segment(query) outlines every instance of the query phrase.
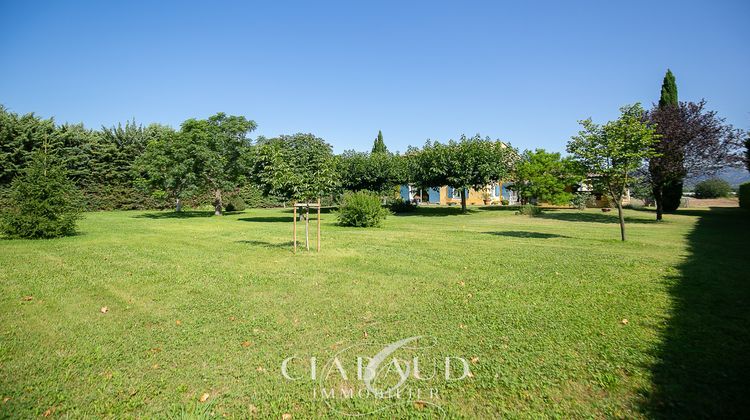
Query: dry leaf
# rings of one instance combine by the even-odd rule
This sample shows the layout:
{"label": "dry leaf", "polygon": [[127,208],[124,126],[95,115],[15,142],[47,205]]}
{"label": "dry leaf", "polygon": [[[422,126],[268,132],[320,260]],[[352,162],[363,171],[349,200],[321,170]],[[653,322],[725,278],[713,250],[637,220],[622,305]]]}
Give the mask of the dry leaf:
{"label": "dry leaf", "polygon": [[282,420],[290,420],[292,419],[292,415],[289,413],[284,413],[282,416]]}
{"label": "dry leaf", "polygon": [[468,296],[468,298],[472,298],[474,296],[470,293],[466,296]]}
{"label": "dry leaf", "polygon": [[156,347],[149,350],[153,353],[157,353],[162,351],[162,349],[158,347]]}
{"label": "dry leaf", "polygon": [[265,370],[266,369],[261,366],[258,366],[256,369],[256,371],[260,372],[264,372]]}
{"label": "dry leaf", "polygon": [[236,319],[236,317],[232,316],[230,317],[229,318],[230,321],[235,321]]}
{"label": "dry leaf", "polygon": [[363,336],[365,339],[368,338],[368,333],[365,331],[364,330]]}
{"label": "dry leaf", "polygon": [[33,300],[33,296],[26,296],[22,298],[22,301],[31,301]]}
{"label": "dry leaf", "polygon": [[461,286],[465,286],[465,282],[464,281],[460,281],[459,284]]}
{"label": "dry leaf", "polygon": [[243,348],[244,347],[246,348],[250,346],[251,346],[251,342],[247,341],[243,341],[241,344]]}
{"label": "dry leaf", "polygon": [[250,413],[254,414],[257,413],[258,409],[255,405],[251,404],[250,404],[248,408],[249,408]]}
{"label": "dry leaf", "polygon": [[181,319],[180,321],[179,319],[175,321],[175,324],[179,326],[180,324],[181,326]]}
{"label": "dry leaf", "polygon": [[479,359],[480,358],[476,357],[477,356],[471,358],[471,363],[475,363],[474,364],[478,363]]}
{"label": "dry leaf", "polygon": [[459,324],[459,328],[461,329],[465,329],[466,327],[466,325],[464,324]]}
{"label": "dry leaf", "polygon": [[43,414],[44,417],[48,417],[53,413],[53,409],[49,408],[51,409],[47,409]]}
{"label": "dry leaf", "polygon": [[630,322],[626,319],[622,319],[621,323],[624,325],[626,325]]}
{"label": "dry leaf", "polygon": [[155,364],[151,367],[154,369],[158,369],[160,367],[159,364]]}
{"label": "dry leaf", "polygon": [[101,306],[100,312],[104,314],[106,314],[108,311],[109,310],[107,306],[103,306],[102,308]]}
{"label": "dry leaf", "polygon": [[414,405],[415,408],[420,410],[424,408],[425,406],[425,402],[421,401],[414,401],[413,405]]}
{"label": "dry leaf", "polygon": [[3,398],[3,403],[7,403],[11,398],[12,397],[7,397]]}
{"label": "dry leaf", "polygon": [[204,403],[202,402],[206,402],[209,399],[210,395],[209,393],[203,393],[199,399],[199,402]]}
{"label": "dry leaf", "polygon": [[474,376],[472,372],[470,370],[467,375],[469,378],[473,378]]}

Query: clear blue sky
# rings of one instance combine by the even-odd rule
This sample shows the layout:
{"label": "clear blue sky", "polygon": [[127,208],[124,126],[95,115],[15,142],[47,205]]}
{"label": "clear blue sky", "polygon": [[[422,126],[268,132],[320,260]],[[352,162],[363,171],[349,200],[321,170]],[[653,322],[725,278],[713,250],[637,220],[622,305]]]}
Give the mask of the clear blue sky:
{"label": "clear blue sky", "polygon": [[18,113],[34,112],[61,122],[82,122],[89,126],[110,125],[133,118],[142,123],[159,122],[177,127],[188,117],[206,117],[218,111],[248,116],[260,125],[256,134],[271,135],[309,131],[329,141],[338,153],[346,149],[368,150],[380,128],[390,149],[403,151],[408,144],[421,145],[426,139],[441,140],[477,133],[509,141],[519,148],[541,147],[562,152],[569,137],[577,132],[577,120],[590,116],[599,121],[614,118],[620,105],[640,101],[647,105],[657,101],[662,77],[668,66],[676,74],[681,101],[707,98],[709,106],[741,129],[750,127],[750,1],[592,1],[438,2],[374,1],[244,2],[90,1],[0,1],[0,103]]}

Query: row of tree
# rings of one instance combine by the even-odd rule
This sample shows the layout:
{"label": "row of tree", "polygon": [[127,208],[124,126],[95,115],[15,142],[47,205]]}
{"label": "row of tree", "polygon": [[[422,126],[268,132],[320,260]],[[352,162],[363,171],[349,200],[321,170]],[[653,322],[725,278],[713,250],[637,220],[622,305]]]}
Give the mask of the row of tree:
{"label": "row of tree", "polygon": [[[525,203],[533,200],[567,205],[576,186],[587,183],[608,194],[630,187],[637,191],[645,191],[657,202],[657,218],[678,208],[685,176],[704,175],[743,160],[740,151],[743,133],[727,124],[713,112],[705,110],[705,102],[678,102],[675,78],[669,70],[664,79],[660,102],[647,112],[638,106],[624,108],[618,124],[634,126],[636,118],[641,130],[653,130],[652,140],[630,145],[626,178],[613,185],[598,182],[611,167],[623,168],[618,144],[610,143],[602,150],[593,151],[600,157],[610,153],[606,165],[592,165],[591,159],[582,154],[580,133],[568,147],[569,157],[538,150],[519,153],[508,144],[477,135],[443,143],[429,141],[421,148],[411,147],[403,154],[389,152],[379,132],[370,152],[348,151],[335,157],[330,145],[312,134],[297,134],[251,140],[249,135],[258,125],[245,117],[219,113],[206,119],[189,119],[177,130],[161,125],[141,126],[131,122],[115,127],[90,130],[80,125],[62,124],[30,114],[20,116],[0,107],[0,188],[8,185],[28,163],[33,153],[44,145],[49,155],[66,169],[69,177],[84,194],[89,208],[155,208],[170,199],[180,211],[183,199],[210,196],[216,215],[221,214],[228,194],[250,185],[263,194],[285,201],[308,201],[345,190],[357,191],[366,190],[389,196],[398,184],[411,184],[422,189],[447,185],[461,191],[462,209],[466,210],[466,189],[481,189],[491,183],[512,180],[509,185]],[[600,127],[589,121],[582,121],[587,136],[616,137],[607,125]],[[630,164],[630,155],[639,157]]]}
{"label": "row of tree", "polygon": [[[310,134],[283,135],[273,138],[258,137],[255,141],[248,136],[258,125],[245,117],[219,113],[206,119],[189,119],[177,130],[161,125],[142,126],[130,121],[123,126],[90,130],[79,124],[56,125],[52,119],[42,119],[33,114],[18,115],[0,107],[0,188],[7,187],[30,163],[35,152],[44,148],[48,157],[66,170],[68,178],[82,191],[89,209],[136,208],[161,207],[165,201],[172,201],[179,212],[185,199],[210,196],[217,216],[222,213],[227,193],[235,193],[242,187],[250,185],[265,195],[276,197],[283,201],[310,201],[322,196],[334,195],[341,191],[373,191],[385,197],[390,196],[398,185],[409,183],[425,188],[447,185],[460,189],[481,188],[490,183],[508,179],[518,157],[518,152],[502,142],[476,136],[446,143],[428,142],[421,148],[410,147],[405,154],[390,153],[379,133],[370,152],[347,151],[340,155],[334,155],[331,146],[322,139]],[[466,208],[466,197],[463,193],[462,206]]]}

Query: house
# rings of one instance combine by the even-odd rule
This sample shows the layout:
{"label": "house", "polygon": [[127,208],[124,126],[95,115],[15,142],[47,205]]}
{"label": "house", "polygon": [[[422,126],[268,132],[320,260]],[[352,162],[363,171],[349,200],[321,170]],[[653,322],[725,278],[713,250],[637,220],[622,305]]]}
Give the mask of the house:
{"label": "house", "polygon": [[[401,198],[405,201],[416,203],[448,205],[461,205],[461,190],[448,186],[435,187],[426,189],[419,189],[411,185],[401,185],[400,190]],[[516,204],[518,200],[516,193],[508,189],[501,183],[489,184],[485,189],[478,191],[473,189],[469,189],[466,196],[467,205],[485,205],[485,198],[487,198],[488,204],[500,205],[503,200],[507,200],[509,205]]]}

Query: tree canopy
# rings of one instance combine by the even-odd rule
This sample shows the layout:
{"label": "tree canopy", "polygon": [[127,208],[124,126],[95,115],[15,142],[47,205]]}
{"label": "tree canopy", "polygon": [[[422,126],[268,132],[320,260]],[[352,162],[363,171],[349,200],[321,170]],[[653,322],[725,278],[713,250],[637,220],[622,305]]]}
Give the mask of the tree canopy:
{"label": "tree canopy", "polygon": [[537,149],[533,151],[527,150],[523,154],[515,169],[511,189],[515,190],[524,203],[530,200],[535,200],[556,205],[565,205],[569,204],[573,196],[571,191],[574,186],[581,183],[583,177],[576,162],[570,157],[562,158],[560,154],[548,152],[543,149]]}
{"label": "tree canopy", "polygon": [[266,195],[280,196],[289,201],[308,202],[315,200],[320,197],[334,192],[338,186],[339,179],[331,146],[322,139],[310,134],[299,133],[292,135],[284,135],[270,139],[260,138],[252,152],[252,168],[250,172],[253,180]]}
{"label": "tree canopy", "polygon": [[185,137],[182,141],[189,143],[197,163],[196,168],[196,181],[201,183],[214,195],[214,210],[216,215],[221,215],[223,205],[222,196],[224,192],[236,189],[247,176],[247,157],[250,152],[250,141],[247,137],[248,133],[254,130],[257,126],[255,122],[247,119],[243,116],[230,116],[220,112],[204,120],[190,119],[185,121],[182,125],[180,135]]}
{"label": "tree canopy", "polygon": [[518,158],[517,152],[506,144],[498,140],[482,139],[478,134],[470,138],[462,135],[458,142],[452,140],[445,144],[427,141],[422,149],[410,149],[407,153],[412,182],[422,187],[438,187],[446,185],[460,190],[462,210],[466,212],[466,193],[469,188],[480,190],[486,188],[489,184],[508,179]]}

